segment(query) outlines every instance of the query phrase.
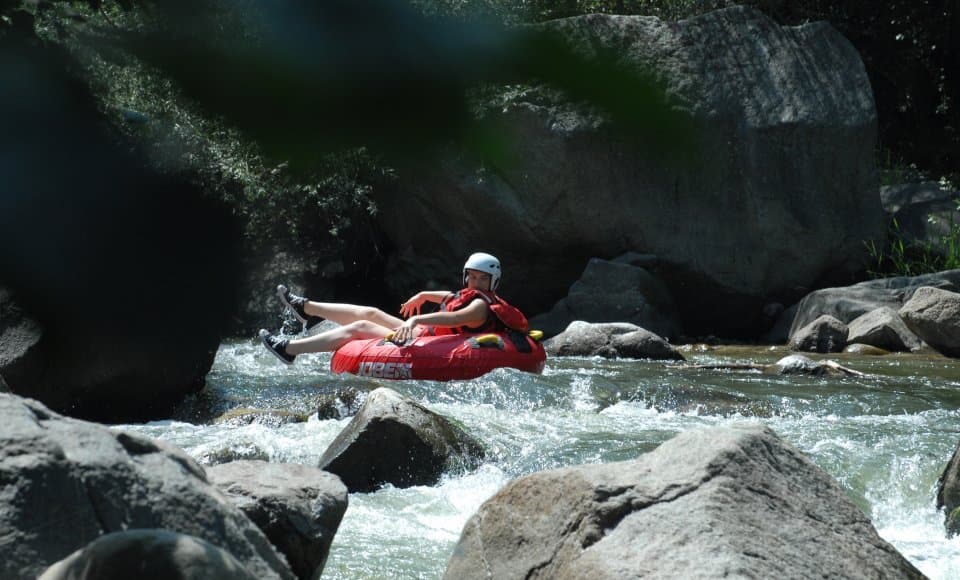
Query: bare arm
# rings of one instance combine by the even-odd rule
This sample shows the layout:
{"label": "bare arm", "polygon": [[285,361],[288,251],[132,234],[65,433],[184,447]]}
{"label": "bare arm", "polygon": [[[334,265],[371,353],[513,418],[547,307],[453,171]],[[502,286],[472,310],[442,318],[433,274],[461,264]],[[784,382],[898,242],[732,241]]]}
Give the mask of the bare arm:
{"label": "bare arm", "polygon": [[439,291],[423,291],[418,293],[401,305],[400,313],[402,317],[407,318],[415,314],[419,314],[422,306],[426,302],[441,303],[446,299],[454,295],[449,291],[441,290]]}
{"label": "bare arm", "polygon": [[474,300],[465,308],[452,312],[439,312],[421,315],[415,315],[406,320],[396,331],[394,336],[399,343],[413,338],[415,328],[420,325],[424,325],[444,327],[477,326],[486,321],[488,314],[488,304],[479,298]]}

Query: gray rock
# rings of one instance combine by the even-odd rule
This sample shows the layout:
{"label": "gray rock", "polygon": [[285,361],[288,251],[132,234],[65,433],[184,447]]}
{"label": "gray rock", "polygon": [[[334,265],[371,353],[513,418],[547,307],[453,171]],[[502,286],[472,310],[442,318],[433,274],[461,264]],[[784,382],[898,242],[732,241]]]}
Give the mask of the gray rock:
{"label": "gray rock", "polygon": [[252,460],[269,461],[270,457],[268,452],[252,442],[244,441],[232,441],[221,447],[208,450],[200,454],[197,460],[200,465],[205,466],[210,466],[244,460]]}
{"label": "gray rock", "polygon": [[446,570],[445,579],[498,578],[616,579],[631,578],[923,578],[922,574],[876,533],[870,521],[832,478],[768,428],[755,424],[687,431],[634,461],[597,465],[587,465],[537,473],[510,482],[483,505],[466,524]]}
{"label": "gray rock", "polygon": [[954,291],[960,290],[960,269],[911,277],[894,277],[872,280],[844,287],[826,288],[809,293],[793,308],[786,310],[777,323],[778,327],[784,325],[789,320],[789,337],[793,337],[794,333],[820,316],[829,315],[846,324],[867,313],[882,307],[898,310],[909,300],[918,288],[926,286],[936,287]]}
{"label": "gray rock", "polygon": [[762,336],[761,340],[766,343],[773,344],[784,344],[788,342],[790,338],[790,330],[799,308],[799,302],[787,308],[777,316],[772,327]]}
{"label": "gray rock", "polygon": [[944,509],[946,517],[945,525],[949,536],[960,534],[960,443],[957,447],[938,481],[938,491],[936,503],[938,509]]}
{"label": "gray rock", "polygon": [[843,376],[865,376],[863,373],[841,365],[832,360],[816,361],[802,355],[789,355],[770,365],[765,366],[763,370],[764,374],[782,375]]}
{"label": "gray rock", "polygon": [[952,234],[953,227],[960,224],[960,211],[957,206],[960,196],[960,192],[945,189],[937,182],[923,182],[881,187],[881,199],[884,208],[897,223],[898,230],[897,234],[908,243],[918,242],[934,250],[946,251],[941,242],[943,237]]}
{"label": "gray rock", "polygon": [[294,576],[263,534],[240,510],[230,505],[206,479],[204,470],[182,451],[166,443],[57,415],[36,401],[0,393],[0,480],[3,492],[0,496],[0,522],[6,538],[0,544],[0,578],[33,578],[55,562],[80,549],[103,534],[135,528],[161,528],[192,535],[227,550],[258,578],[290,579]]}
{"label": "gray rock", "polygon": [[519,162],[511,166],[478,168],[456,152],[429,164],[429,171],[401,175],[403,194],[377,193],[377,221],[396,247],[406,249],[388,264],[387,280],[397,296],[407,296],[429,279],[447,281],[481,238],[504,263],[503,295],[532,316],[564,296],[591,256],[615,256],[627,249],[658,256],[657,275],[668,285],[688,335],[758,333],[763,304],[794,299],[798,288],[809,288],[828,271],[840,277],[861,270],[867,257],[863,241],[883,238],[886,224],[879,200],[875,152],[877,116],[870,83],[856,48],[825,22],[783,28],[753,8],[733,7],[675,23],[644,16],[587,15],[547,23],[592,54],[599,48],[611,49],[628,68],[653,68],[679,106],[693,115],[699,134],[694,150],[683,153],[684,162],[672,162],[653,147],[630,147],[609,130],[605,120],[558,101],[537,88],[509,88],[485,104],[487,117],[512,129]]}
{"label": "gray rock", "polygon": [[325,451],[319,462],[321,468],[339,476],[350,492],[369,492],[386,483],[399,487],[436,484],[443,472],[452,469],[474,467],[485,454],[482,445],[448,420],[407,397],[387,388],[380,388],[371,392],[357,414]]}
{"label": "gray rock", "polygon": [[250,408],[234,408],[212,420],[214,424],[225,424],[235,426],[242,426],[256,423],[267,427],[276,428],[288,424],[305,422],[308,418],[302,414],[283,410],[258,409]]}
{"label": "gray rock", "polygon": [[295,464],[280,464],[261,461],[238,461],[209,468],[207,472],[210,482],[214,484],[262,530],[273,544],[286,558],[293,572],[302,580],[320,577],[329,552],[330,545],[348,506],[347,489],[337,476],[315,467]]}
{"label": "gray rock", "polygon": [[844,353],[869,356],[881,356],[890,354],[890,351],[870,345],[859,343],[851,343],[846,346],[843,351]]}
{"label": "gray rock", "polygon": [[885,211],[894,217],[898,217],[898,213],[908,207],[935,202],[949,201],[956,197],[956,192],[943,188],[939,182],[930,181],[918,183],[906,183],[881,186],[880,191],[881,203]]}
{"label": "gray rock", "polygon": [[848,343],[860,343],[877,347],[889,351],[911,351],[921,348],[921,340],[911,331],[907,327],[896,311],[888,307],[882,307],[862,315],[848,324],[849,331],[847,339]]}
{"label": "gray rock", "polygon": [[846,345],[849,331],[847,325],[829,315],[824,315],[794,333],[788,346],[792,350],[824,353],[841,352]]}
{"label": "gray rock", "polygon": [[[531,328],[541,329],[547,336],[553,336],[563,331],[572,321],[579,320],[596,323],[611,322],[627,322],[647,329],[661,336],[675,338],[683,334],[676,306],[662,281],[643,268],[627,263],[594,258],[589,261],[580,279],[571,286],[568,295],[559,301],[550,312],[531,318]],[[626,260],[636,260],[638,255],[624,258]]]}
{"label": "gray rock", "polygon": [[106,534],[47,569],[38,579],[45,580],[257,580],[257,576],[253,574],[228,552],[200,538],[160,529],[137,529]]}
{"label": "gray rock", "polygon": [[899,310],[899,314],[908,328],[929,346],[950,357],[960,357],[960,293],[932,287],[924,287],[918,289],[907,303]]}
{"label": "gray rock", "polygon": [[590,323],[582,321],[574,321],[560,334],[544,342],[544,348],[551,356],[602,356],[608,358],[638,358],[668,360],[685,360],[682,354],[661,337],[641,327],[627,323]]}
{"label": "gray rock", "polygon": [[41,401],[52,410],[74,416],[112,422],[130,422],[168,416],[174,405],[187,395],[203,387],[205,376],[212,364],[219,344],[219,333],[207,331],[192,334],[184,340],[162,345],[84,330],[79,340],[76,327],[44,328],[17,304],[10,293],[0,288],[0,377],[9,392]]}

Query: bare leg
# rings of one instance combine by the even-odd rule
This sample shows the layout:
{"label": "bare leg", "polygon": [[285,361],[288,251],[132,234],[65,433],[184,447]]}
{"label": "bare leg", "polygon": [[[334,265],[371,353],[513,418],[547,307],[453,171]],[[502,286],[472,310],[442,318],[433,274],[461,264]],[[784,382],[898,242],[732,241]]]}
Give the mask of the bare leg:
{"label": "bare leg", "polygon": [[337,328],[302,339],[290,340],[285,350],[288,354],[295,355],[307,353],[333,351],[350,341],[360,339],[381,338],[392,332],[394,327],[387,327],[365,320],[356,320]]}
{"label": "bare leg", "polygon": [[309,301],[304,306],[304,311],[311,316],[321,317],[342,325],[347,325],[356,321],[368,321],[388,329],[395,329],[404,322],[399,318],[388,314],[377,308],[357,305],[336,303],[328,303]]}

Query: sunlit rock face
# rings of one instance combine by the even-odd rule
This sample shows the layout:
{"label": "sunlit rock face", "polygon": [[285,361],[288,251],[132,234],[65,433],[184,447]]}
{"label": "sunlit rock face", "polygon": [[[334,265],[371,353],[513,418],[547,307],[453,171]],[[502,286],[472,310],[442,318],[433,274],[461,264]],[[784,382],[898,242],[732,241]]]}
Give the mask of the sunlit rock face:
{"label": "sunlit rock face", "polygon": [[[817,283],[843,280],[860,268],[865,254],[863,241],[881,237],[884,228],[874,155],[877,117],[870,85],[859,55],[849,42],[825,22],[784,28],[751,8],[736,7],[677,22],[665,22],[653,17],[590,15],[547,23],[586,50],[611,49],[624,65],[640,70],[648,67],[665,83],[670,99],[693,116],[695,129],[691,143],[672,156],[650,141],[616,136],[606,118],[559,104],[542,90],[510,89],[486,104],[486,114],[502,121],[514,137],[515,164],[479,167],[453,152],[421,174],[405,174],[401,193],[379,198],[379,222],[399,249],[388,278],[397,295],[403,295],[424,280],[449,280],[467,254],[480,249],[498,255],[504,263],[503,294],[533,314],[549,309],[580,275],[590,257],[611,258],[629,250],[658,256],[657,275],[666,282],[677,304],[687,333],[751,334],[761,325],[763,303],[793,303]],[[650,132],[663,138],[676,132],[666,126]]]}

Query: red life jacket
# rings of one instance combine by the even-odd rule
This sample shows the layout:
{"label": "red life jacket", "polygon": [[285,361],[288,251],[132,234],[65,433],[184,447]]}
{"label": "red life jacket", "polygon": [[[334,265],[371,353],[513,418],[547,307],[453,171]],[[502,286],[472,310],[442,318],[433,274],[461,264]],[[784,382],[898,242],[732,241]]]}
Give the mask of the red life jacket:
{"label": "red life jacket", "polygon": [[486,292],[470,289],[463,289],[441,304],[444,311],[452,312],[466,307],[478,298],[484,300],[488,305],[488,315],[486,321],[478,328],[460,327],[432,327],[433,334],[442,335],[465,333],[485,333],[509,330],[514,330],[525,333],[529,330],[529,324],[526,317],[515,307],[507,303],[493,292]]}

